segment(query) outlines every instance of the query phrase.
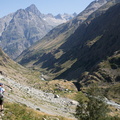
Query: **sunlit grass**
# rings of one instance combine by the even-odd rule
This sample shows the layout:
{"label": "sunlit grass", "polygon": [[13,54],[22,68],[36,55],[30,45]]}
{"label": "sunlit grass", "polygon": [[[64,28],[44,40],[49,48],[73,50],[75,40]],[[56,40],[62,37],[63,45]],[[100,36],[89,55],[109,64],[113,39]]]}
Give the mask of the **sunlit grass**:
{"label": "sunlit grass", "polygon": [[3,120],[69,120],[71,119],[60,117],[62,116],[54,116],[46,114],[40,111],[34,110],[29,108],[25,105],[23,105],[15,103],[7,103],[9,102],[5,103],[5,110],[4,114],[6,115],[3,116]]}

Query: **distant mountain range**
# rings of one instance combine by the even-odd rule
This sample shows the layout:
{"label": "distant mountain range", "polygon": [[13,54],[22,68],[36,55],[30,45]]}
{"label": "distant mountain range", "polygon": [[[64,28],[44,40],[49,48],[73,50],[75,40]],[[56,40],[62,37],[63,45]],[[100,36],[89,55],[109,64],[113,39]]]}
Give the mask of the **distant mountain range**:
{"label": "distant mountain range", "polygon": [[[119,0],[108,0],[110,1],[102,0],[98,0],[100,1],[95,1],[90,4],[85,10],[76,17],[68,22],[63,24],[56,27],[52,30],[42,39],[28,49],[22,53],[20,57],[19,56],[17,60],[19,63],[28,67],[32,67],[35,69],[43,68],[45,72],[45,70],[49,71],[47,74],[51,75],[51,79],[62,79],[73,80],[80,79],[80,77],[83,73],[87,71],[89,73],[95,66],[99,65],[101,61],[110,61],[106,58],[113,59],[108,57],[113,56],[116,52],[119,53],[119,45],[120,43],[118,38],[114,38],[119,35],[118,33],[119,29],[119,21],[117,21],[119,16],[119,10],[116,6],[112,8],[111,7],[120,2]],[[111,77],[113,76],[110,77],[111,81],[115,81],[116,80]],[[105,75],[104,77],[102,76],[104,81],[105,79]],[[113,28],[114,30],[116,32],[113,32]],[[118,75],[119,74],[115,75],[117,77]],[[115,65],[118,66],[120,65]],[[106,74],[108,73],[103,73]]]}
{"label": "distant mountain range", "polygon": [[39,40],[44,36],[52,29],[56,26],[62,23],[64,23],[76,16],[78,14],[74,13],[73,15],[66,14],[62,15],[60,14],[56,16],[54,16],[51,14],[47,14],[47,15],[40,13],[40,12],[33,3],[32,5],[25,9],[20,9],[18,10],[14,13],[8,15],[0,19],[0,45],[5,52],[13,59],[14,59],[22,53],[22,51],[29,47],[35,42]]}

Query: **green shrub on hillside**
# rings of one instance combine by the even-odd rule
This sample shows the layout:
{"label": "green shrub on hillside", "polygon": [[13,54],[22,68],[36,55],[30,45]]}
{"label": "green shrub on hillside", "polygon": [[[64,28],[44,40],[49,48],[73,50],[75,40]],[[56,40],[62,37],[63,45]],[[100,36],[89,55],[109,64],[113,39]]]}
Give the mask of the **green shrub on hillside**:
{"label": "green shrub on hillside", "polygon": [[100,89],[95,85],[91,86],[87,91],[87,94],[88,100],[81,97],[79,97],[79,101],[78,99],[79,104],[76,109],[76,113],[75,115],[78,119],[79,120],[120,120],[120,118],[118,117],[114,117],[108,116],[109,111],[108,106],[105,102],[103,98],[103,95]]}
{"label": "green shrub on hillside", "polygon": [[114,100],[116,102],[120,103],[120,83],[116,83],[118,84],[112,85],[109,87],[105,89],[105,93],[103,94],[105,94],[107,98]]}

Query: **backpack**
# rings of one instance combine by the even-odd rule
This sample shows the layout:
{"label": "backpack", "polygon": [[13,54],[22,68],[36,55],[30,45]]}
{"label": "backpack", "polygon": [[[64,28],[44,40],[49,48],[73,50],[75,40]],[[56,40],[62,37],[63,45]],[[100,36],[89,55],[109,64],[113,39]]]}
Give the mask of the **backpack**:
{"label": "backpack", "polygon": [[3,89],[4,88],[0,87],[0,99],[3,98]]}

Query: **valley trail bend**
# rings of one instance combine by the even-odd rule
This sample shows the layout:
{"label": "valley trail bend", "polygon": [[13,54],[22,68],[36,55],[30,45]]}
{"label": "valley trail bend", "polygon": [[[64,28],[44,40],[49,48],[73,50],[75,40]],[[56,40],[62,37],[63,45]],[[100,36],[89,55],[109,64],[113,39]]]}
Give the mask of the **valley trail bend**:
{"label": "valley trail bend", "polygon": [[73,114],[74,112],[75,114],[75,110],[77,103],[78,105],[77,101],[72,100],[67,98],[58,97],[57,99],[55,96],[55,94],[51,93],[47,93],[37,89],[30,87],[29,86],[20,84],[13,80],[8,78],[1,75],[0,76],[0,81],[4,83],[5,85],[6,92],[5,94],[5,98],[6,100],[18,103],[24,104],[29,107],[34,109],[35,111],[36,109],[40,111],[40,112],[49,113],[47,114],[62,116],[68,118],[76,119]]}

